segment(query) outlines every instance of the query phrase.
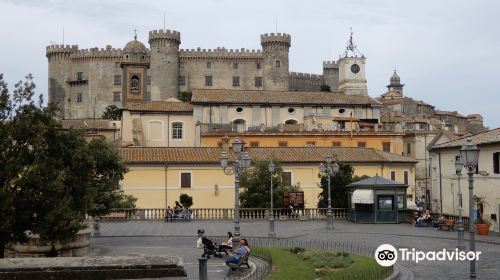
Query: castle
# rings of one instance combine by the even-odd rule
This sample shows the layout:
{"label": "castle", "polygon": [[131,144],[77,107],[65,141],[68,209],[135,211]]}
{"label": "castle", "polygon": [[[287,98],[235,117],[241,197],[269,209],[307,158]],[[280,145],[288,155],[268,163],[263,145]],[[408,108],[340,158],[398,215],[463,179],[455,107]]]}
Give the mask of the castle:
{"label": "castle", "polygon": [[356,49],[351,36],[346,53],[337,61],[323,61],[323,75],[289,72],[289,49],[291,45],[291,35],[282,33],[263,34],[260,38],[262,50],[241,49],[237,50],[221,48],[213,49],[180,49],[181,35],[178,31],[162,30],[149,31],[149,49],[135,37],[122,49],[115,49],[108,45],[104,48],[79,49],[77,45],[53,45],[46,47],[49,69],[49,101],[59,103],[63,110],[63,119],[77,119],[99,117],[107,106],[113,104],[121,108],[126,106],[127,102],[144,101],[164,101],[171,97],[177,98],[180,92],[188,92],[194,89],[268,90],[273,91],[319,91],[322,85],[328,85],[332,91],[339,91],[348,95],[367,95],[365,72],[365,57]]}

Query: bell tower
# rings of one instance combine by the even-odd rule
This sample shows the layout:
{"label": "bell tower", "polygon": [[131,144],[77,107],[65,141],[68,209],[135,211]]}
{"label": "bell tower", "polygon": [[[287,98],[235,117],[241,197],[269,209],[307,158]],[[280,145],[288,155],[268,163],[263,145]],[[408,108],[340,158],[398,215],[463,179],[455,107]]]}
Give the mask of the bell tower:
{"label": "bell tower", "polygon": [[353,40],[353,33],[351,28],[350,40],[347,43],[346,49],[342,57],[338,60],[339,70],[339,84],[338,89],[347,95],[367,95],[367,85],[365,73],[365,63],[366,59],[364,55],[358,50]]}

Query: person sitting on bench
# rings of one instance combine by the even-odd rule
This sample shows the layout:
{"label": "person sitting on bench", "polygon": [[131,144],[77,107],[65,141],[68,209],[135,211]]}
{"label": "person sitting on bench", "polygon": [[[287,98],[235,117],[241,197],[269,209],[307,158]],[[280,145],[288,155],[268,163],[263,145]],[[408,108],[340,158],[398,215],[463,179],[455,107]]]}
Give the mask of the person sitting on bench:
{"label": "person sitting on bench", "polygon": [[232,251],[232,242],[233,236],[231,232],[228,232],[228,238],[222,242],[222,244],[217,248],[219,248],[219,252],[225,252],[227,256],[228,255],[228,251]]}
{"label": "person sitting on bench", "polygon": [[428,222],[431,217],[430,212],[427,210],[426,209],[422,216],[418,218],[415,226],[418,227],[423,227],[424,223],[424,222]]}
{"label": "person sitting on bench", "polygon": [[441,224],[443,224],[445,220],[445,217],[441,214],[439,218],[438,220],[437,218],[437,220],[433,222],[433,227],[437,229],[439,229]]}
{"label": "person sitting on bench", "polygon": [[226,259],[226,264],[228,265],[231,263],[238,264],[241,257],[246,254],[250,252],[250,250],[248,246],[248,243],[246,239],[241,239],[239,243],[241,245],[240,246],[235,252],[234,250],[234,255],[231,256]]}

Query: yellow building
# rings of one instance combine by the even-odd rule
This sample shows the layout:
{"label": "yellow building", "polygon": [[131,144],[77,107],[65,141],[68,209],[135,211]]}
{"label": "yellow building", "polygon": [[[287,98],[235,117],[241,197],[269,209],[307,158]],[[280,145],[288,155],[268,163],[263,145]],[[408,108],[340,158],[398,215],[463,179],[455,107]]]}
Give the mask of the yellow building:
{"label": "yellow building", "polygon": [[[131,147],[120,149],[120,153],[129,170],[121,184],[124,191],[138,198],[137,207],[142,208],[163,208],[167,205],[172,206],[182,192],[193,196],[194,208],[234,208],[234,176],[225,175],[220,166],[220,158],[222,149],[206,147],[191,147],[177,148],[159,147],[153,148]],[[373,176],[377,174],[386,178],[409,184],[408,194],[413,194],[415,187],[415,161],[407,157],[368,148],[327,147],[251,148],[245,149],[253,160],[263,160],[276,159],[280,160],[283,170],[291,184],[300,184],[305,196],[305,208],[313,208],[317,206],[318,196],[321,190],[318,186],[320,180],[318,167],[326,155],[332,155],[334,160],[346,164],[353,166],[355,175],[364,175]],[[235,154],[228,149],[230,160],[234,160]],[[414,202],[409,200],[408,203],[410,207]]]}
{"label": "yellow building", "polygon": [[289,132],[285,131],[277,131],[275,132],[246,132],[242,133],[234,132],[207,132],[201,134],[201,145],[205,147],[221,147],[224,140],[229,140],[235,137],[240,137],[249,147],[363,147],[376,149],[392,153],[399,154],[403,154],[403,133],[389,132],[357,132],[327,131],[322,132],[306,131]]}

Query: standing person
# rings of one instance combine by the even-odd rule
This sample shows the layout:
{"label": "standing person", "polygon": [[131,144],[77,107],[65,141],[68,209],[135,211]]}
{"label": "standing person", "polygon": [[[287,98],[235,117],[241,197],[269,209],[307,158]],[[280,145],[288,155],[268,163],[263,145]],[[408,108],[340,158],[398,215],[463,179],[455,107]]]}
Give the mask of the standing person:
{"label": "standing person", "polygon": [[231,232],[229,232],[228,231],[227,236],[228,234],[227,239],[224,240],[220,246],[219,244],[219,252],[225,252],[227,256],[228,255],[228,251],[232,251],[232,242],[233,236]]}
{"label": "standing person", "polygon": [[167,214],[166,218],[166,222],[168,222],[169,219],[171,223],[172,222],[173,214],[173,212],[171,208],[169,207],[171,206],[167,206],[167,211],[166,216]]}
{"label": "standing person", "polygon": [[248,247],[248,243],[246,239],[241,239],[240,242],[240,246],[235,252],[234,250],[234,255],[231,256],[226,259],[226,264],[228,265],[231,263],[238,264],[239,261],[242,256],[249,253],[250,252],[250,248]]}

